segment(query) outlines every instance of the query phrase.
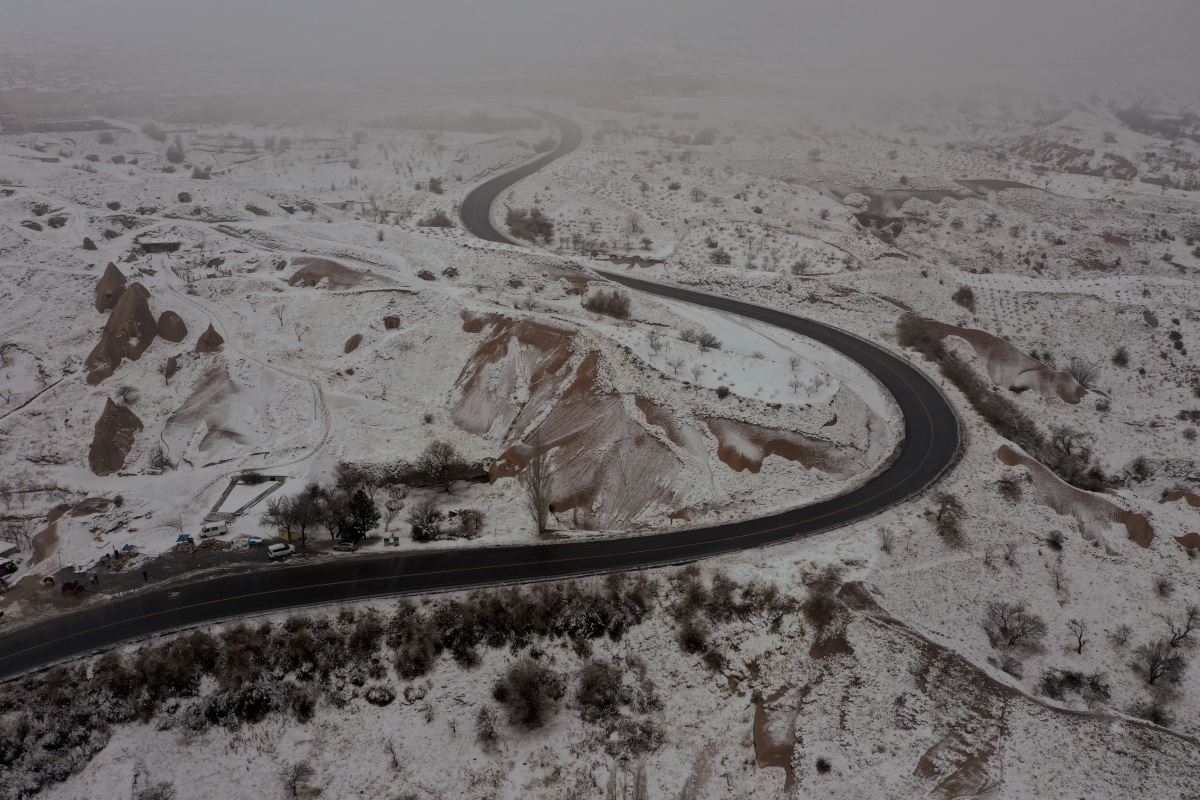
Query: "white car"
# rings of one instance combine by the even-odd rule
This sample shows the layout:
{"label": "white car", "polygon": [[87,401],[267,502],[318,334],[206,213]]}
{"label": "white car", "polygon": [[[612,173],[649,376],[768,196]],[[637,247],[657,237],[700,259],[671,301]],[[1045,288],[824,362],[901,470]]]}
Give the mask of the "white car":
{"label": "white car", "polygon": [[284,543],[275,543],[267,546],[267,552],[269,557],[274,560],[282,559],[294,554],[295,550],[292,545]]}

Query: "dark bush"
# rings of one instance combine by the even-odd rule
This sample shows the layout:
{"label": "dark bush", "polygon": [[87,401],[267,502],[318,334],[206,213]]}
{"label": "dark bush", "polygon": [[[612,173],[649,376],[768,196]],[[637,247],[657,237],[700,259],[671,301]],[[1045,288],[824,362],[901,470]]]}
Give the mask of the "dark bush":
{"label": "dark bush", "polygon": [[148,122],[142,126],[142,133],[153,140],[159,142],[165,142],[167,138],[166,132],[156,124],[152,122]]}
{"label": "dark bush", "polygon": [[535,242],[540,240],[547,244],[553,240],[554,226],[553,221],[546,217],[539,208],[535,207],[531,209],[524,209],[508,208],[506,215],[506,224],[510,232],[517,238]]}
{"label": "dark bush", "polygon": [[969,287],[961,286],[954,293],[951,299],[959,305],[974,313],[976,309],[976,302],[973,290]]}
{"label": "dark bush", "polygon": [[493,687],[493,697],[507,708],[511,723],[527,729],[534,729],[542,726],[558,701],[562,697],[564,688],[562,678],[547,667],[527,656],[514,663]]}
{"label": "dark bush", "polygon": [[438,209],[428,216],[419,220],[417,224],[421,227],[450,228],[454,227],[454,222],[444,210]]}
{"label": "dark bush", "polygon": [[590,294],[583,302],[583,307],[590,311],[608,315],[620,319],[629,318],[631,300],[628,294],[615,290],[602,290]]}
{"label": "dark bush", "polygon": [[709,632],[706,626],[694,618],[687,618],[680,626],[677,636],[681,649],[687,654],[696,654],[703,653],[707,648],[708,644]]}
{"label": "dark bush", "polygon": [[581,670],[575,699],[579,705],[582,719],[587,722],[596,722],[619,714],[621,706],[629,704],[632,692],[624,685],[622,671],[608,661],[589,660]]}

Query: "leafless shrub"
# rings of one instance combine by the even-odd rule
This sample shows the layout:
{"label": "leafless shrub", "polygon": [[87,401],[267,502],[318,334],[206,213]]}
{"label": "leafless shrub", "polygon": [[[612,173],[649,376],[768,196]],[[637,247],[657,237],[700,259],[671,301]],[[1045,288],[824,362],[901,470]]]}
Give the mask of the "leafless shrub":
{"label": "leafless shrub", "polygon": [[176,790],[173,784],[166,782],[159,782],[145,787],[139,790],[136,796],[136,800],[175,800],[176,796]]}
{"label": "leafless shrub", "polygon": [[1021,501],[1023,494],[1023,487],[1024,481],[1018,476],[1014,474],[1006,474],[997,481],[997,490],[1000,496],[1007,501],[1015,503]]}
{"label": "leafless shrub", "polygon": [[1164,698],[1157,696],[1147,701],[1134,703],[1128,707],[1127,713],[1134,717],[1139,718],[1163,727],[1170,727],[1174,721],[1174,717],[1168,707]]}
{"label": "leafless shrub", "polygon": [[879,542],[881,551],[888,554],[892,553],[895,541],[895,535],[890,529],[884,528],[879,533]]}
{"label": "leafless shrub", "polygon": [[840,587],[842,578],[841,571],[830,564],[806,581],[808,592],[806,599],[801,603],[801,610],[816,632],[817,638],[821,638],[837,619],[841,610],[841,605],[836,598],[836,591]]}
{"label": "leafless shrub", "polygon": [[491,705],[481,705],[476,717],[476,739],[486,751],[493,748],[498,740],[496,712]]}
{"label": "leafless shrub", "polygon": [[1069,359],[1066,370],[1083,388],[1093,390],[1101,374],[1102,370],[1098,362],[1078,356],[1073,356]]}
{"label": "leafless shrub", "polygon": [[1133,633],[1133,629],[1131,625],[1127,624],[1121,624],[1108,633],[1108,637],[1112,646],[1120,648],[1126,646]]}

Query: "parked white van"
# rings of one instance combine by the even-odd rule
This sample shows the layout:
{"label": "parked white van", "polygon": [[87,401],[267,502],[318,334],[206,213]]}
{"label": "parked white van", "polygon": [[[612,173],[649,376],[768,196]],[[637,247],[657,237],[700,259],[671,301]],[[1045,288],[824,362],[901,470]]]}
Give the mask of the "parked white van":
{"label": "parked white van", "polygon": [[267,552],[269,557],[274,560],[285,558],[293,554],[295,551],[292,545],[284,543],[275,543],[267,546]]}
{"label": "parked white van", "polygon": [[223,521],[204,523],[201,528],[199,536],[201,540],[224,535],[228,533],[228,527],[227,523]]}

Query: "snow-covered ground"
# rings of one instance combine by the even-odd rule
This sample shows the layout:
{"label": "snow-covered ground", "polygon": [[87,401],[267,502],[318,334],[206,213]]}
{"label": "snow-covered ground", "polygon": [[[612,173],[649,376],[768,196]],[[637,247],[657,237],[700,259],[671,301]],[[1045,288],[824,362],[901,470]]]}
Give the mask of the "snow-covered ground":
{"label": "snow-covered ground", "polygon": [[[533,155],[544,127],[480,134],[320,122],[283,128],[218,125],[183,134],[191,160],[214,167],[209,181],[164,171],[163,149],[129,120],[110,146],[91,134],[0,137],[0,316],[5,350],[0,448],[11,515],[42,519],[57,504],[120,495],[123,503],[60,518],[21,568],[31,577],[131,542],[154,554],[201,520],[240,469],[289,476],[283,495],[330,476],[335,464],[410,461],[433,439],[449,440],[471,458],[521,466],[521,446],[539,431],[591,465],[619,455],[630,472],[602,485],[558,526],[591,535],[658,529],[683,510],[690,524],[762,513],[843,490],[885,458],[901,434],[890,400],[859,368],[797,337],[710,311],[634,296],[627,319],[588,312],[581,303],[604,285],[580,269],[594,266],[697,287],[829,322],[898,350],[896,324],[909,312],[961,330],[943,342],[1045,432],[1069,428],[1105,476],[1100,492],[1082,493],[1019,457],[935,364],[906,351],[949,395],[967,428],[963,459],[938,489],[959,499],[963,542],[947,541],[935,531],[940,498],[927,496],[826,536],[706,563],[739,578],[769,580],[800,600],[823,565],[843,568],[846,630],[830,643],[801,611],[773,629],[766,618],[712,625],[728,664],[715,672],[681,651],[667,604],[617,642],[597,641],[599,657],[642,661],[663,698],[661,747],[618,761],[567,699],[543,730],[505,729],[495,750],[475,741],[475,715],[514,653],[484,649],[480,666],[465,670],[444,656],[427,679],[382,678],[397,689],[423,688],[424,699],[377,708],[360,699],[321,704],[311,724],[280,715],[241,730],[182,735],[165,720],[120,726],[88,767],[47,793],[62,798],[127,791],[134,774],[175,784],[180,796],[257,796],[278,790],[280,768],[303,759],[327,794],[512,797],[608,796],[609,777],[634,784],[641,763],[651,797],[752,797],[781,793],[785,771],[760,765],[779,757],[794,771],[793,796],[1195,797],[1200,666],[1150,684],[1138,671],[1138,649],[1170,636],[1200,597],[1200,450],[1199,196],[1191,185],[1200,146],[1134,129],[1106,103],[1083,100],[1052,114],[1043,103],[990,97],[806,116],[775,97],[652,97],[614,107],[558,107],[585,127],[582,149],[514,187],[503,203],[541,209],[556,223],[553,239],[535,251],[476,242],[458,228],[454,207],[471,185]],[[109,314],[95,311],[95,287],[108,261],[148,289],[151,313],[178,312],[189,332],[179,345],[162,339],[97,385],[83,365]],[[854,458],[853,474],[832,476],[773,455],[755,472],[720,460],[718,443],[753,462],[755,440],[704,421],[713,418],[830,442]],[[515,480],[459,487],[453,506],[487,508],[481,545],[533,539]],[[94,422],[121,385],[138,390],[127,404],[142,422],[120,470],[100,478],[88,468]],[[989,603],[1020,602],[1047,627],[1042,640],[1008,646],[984,630]],[[594,418],[622,436],[586,438],[560,421],[570,388],[585,378]],[[639,465],[677,476],[651,493],[619,441],[638,430],[659,450]],[[1012,371],[1083,373],[1095,372],[1077,403]],[[1058,669],[1093,677],[1106,690],[1047,695],[1045,676]],[[572,675],[581,661],[567,643],[534,642],[556,668]],[[306,287],[302,257],[326,258],[347,268]],[[182,240],[177,254],[138,255],[134,236]],[[225,341],[219,353],[194,353],[196,338],[210,325]],[[684,338],[688,329],[713,333],[722,347],[705,351]],[[779,746],[755,749],[755,709]],[[1193,661],[1198,629],[1166,652]],[[263,532],[255,512],[231,523],[234,534]],[[442,209],[457,225],[446,230],[417,224]],[[219,144],[225,132],[256,141],[256,150]],[[290,137],[291,149],[269,153],[264,136]],[[169,355],[179,360],[169,381],[157,370]],[[1162,728],[1136,719],[1155,706]],[[174,468],[151,464],[159,446]],[[464,423],[463,408],[489,412]]]}

